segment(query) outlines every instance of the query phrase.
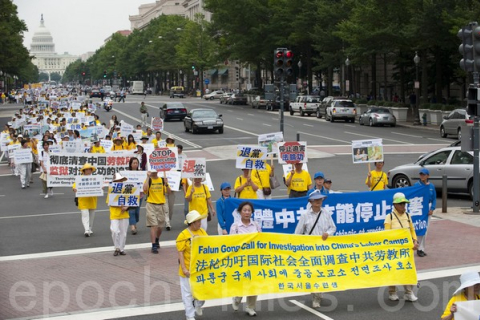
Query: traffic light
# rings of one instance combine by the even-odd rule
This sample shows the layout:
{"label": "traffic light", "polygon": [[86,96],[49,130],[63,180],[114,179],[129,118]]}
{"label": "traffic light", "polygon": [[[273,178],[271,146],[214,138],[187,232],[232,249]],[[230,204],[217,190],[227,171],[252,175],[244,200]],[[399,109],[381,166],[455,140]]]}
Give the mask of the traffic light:
{"label": "traffic light", "polygon": [[84,72],[82,72],[82,76],[85,77],[86,73]]}
{"label": "traffic light", "polygon": [[473,45],[474,65],[474,70],[478,72],[479,70],[480,72],[480,25],[479,27],[477,23],[473,24],[472,25],[473,41]]}
{"label": "traffic light", "polygon": [[235,67],[236,81],[239,81],[239,67],[237,66]]}
{"label": "traffic light", "polygon": [[476,116],[480,115],[480,113],[477,106],[478,106],[478,99],[480,95],[478,94],[479,88],[471,87],[468,88],[467,105],[467,114],[471,116]]}
{"label": "traffic light", "polygon": [[284,49],[282,48],[277,48],[274,52],[274,70],[276,75],[280,77],[282,77],[284,74],[284,57],[285,59]]}
{"label": "traffic light", "polygon": [[195,70],[195,64],[192,64],[192,68],[191,66],[192,70]]}
{"label": "traffic light", "polygon": [[108,71],[104,70],[103,75],[104,79],[105,78],[107,77],[107,72]]}
{"label": "traffic light", "polygon": [[285,72],[287,76],[292,76],[293,74],[293,52],[289,50],[286,50],[284,54],[285,56]]}
{"label": "traffic light", "polygon": [[460,67],[464,70],[468,72],[474,72],[474,61],[475,57],[474,53],[473,44],[472,27],[474,27],[473,23],[470,24],[460,29],[457,35],[462,41],[462,43],[459,47],[459,51],[463,58],[460,62]]}

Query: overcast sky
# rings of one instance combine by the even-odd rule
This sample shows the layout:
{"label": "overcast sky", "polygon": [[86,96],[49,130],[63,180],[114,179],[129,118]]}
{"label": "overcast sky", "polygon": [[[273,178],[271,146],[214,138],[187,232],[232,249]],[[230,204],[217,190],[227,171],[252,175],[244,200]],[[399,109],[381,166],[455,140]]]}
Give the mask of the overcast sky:
{"label": "overcast sky", "polygon": [[89,51],[96,51],[111,34],[119,30],[130,30],[129,16],[138,14],[138,7],[143,4],[156,2],[153,0],[12,0],[17,5],[18,17],[26,22],[28,30],[24,35],[24,44],[29,50],[33,35],[40,25],[41,14],[43,13],[45,26],[51,33],[55,47],[55,51],[59,54],[66,52],[76,55],[80,55]]}

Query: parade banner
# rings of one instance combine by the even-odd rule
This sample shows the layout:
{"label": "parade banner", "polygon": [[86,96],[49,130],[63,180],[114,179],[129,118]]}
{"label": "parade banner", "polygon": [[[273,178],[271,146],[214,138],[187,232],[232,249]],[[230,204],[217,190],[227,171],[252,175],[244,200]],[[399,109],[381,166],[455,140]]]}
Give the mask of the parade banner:
{"label": "parade banner", "polygon": [[71,106],[72,110],[79,110],[81,107],[81,102],[76,101],[72,101],[74,102],[71,102]]}
{"label": "parade banner", "polygon": [[455,320],[467,320],[480,319],[480,300],[473,300],[469,301],[457,301],[456,304],[457,308],[457,312],[455,314]]}
{"label": "parade banner", "polygon": [[380,161],[384,161],[384,157],[382,139],[374,139],[370,140],[356,140],[352,141],[352,153],[353,163],[367,163]]}
{"label": "parade banner", "polygon": [[168,181],[168,185],[169,185],[171,190],[175,192],[178,191],[180,191],[181,179],[181,172],[179,171],[171,170],[166,172],[166,176]]}
{"label": "parade banner", "polygon": [[92,175],[103,175],[108,184],[113,178],[114,174],[128,169],[129,162],[130,158],[136,156],[132,153],[120,154],[79,153],[70,153],[62,152],[49,155],[49,173],[47,177],[47,183],[48,187],[71,187],[75,181],[75,176],[80,175],[81,174],[80,170],[85,163],[90,163],[97,169]]}
{"label": "parade banner", "polygon": [[14,145],[9,145],[8,144],[7,149],[9,156],[9,158],[13,159],[14,157],[14,153],[15,153],[14,151],[21,148],[21,145],[19,144],[12,144]]}
{"label": "parade banner", "polygon": [[113,141],[111,140],[107,140],[101,139],[100,141],[100,145],[103,146],[106,152],[110,152],[111,148],[112,150],[113,145]]}
{"label": "parade banner", "polygon": [[0,151],[7,151],[8,149],[8,145],[10,142],[10,137],[8,133],[6,133],[2,132],[1,134],[0,132],[0,144],[1,148]]}
{"label": "parade banner", "polygon": [[132,182],[128,181],[122,182],[112,182],[109,184],[108,203],[109,206],[121,206],[138,207],[140,202],[140,193],[143,187],[143,183]]}
{"label": "parade banner", "polygon": [[14,156],[14,160],[15,164],[26,164],[31,163],[33,162],[33,158],[32,149],[28,148],[24,149],[25,148],[18,148],[13,152]]}
{"label": "parade banner", "polygon": [[412,240],[407,229],[400,229],[358,235],[332,236],[323,241],[321,236],[301,235],[281,235],[270,233],[255,233],[225,236],[201,236],[192,238],[190,273],[190,285],[195,298],[201,300],[216,299],[229,297],[281,293],[322,292],[330,292],[397,285],[417,285],[417,278]]}
{"label": "parade banner", "polygon": [[147,178],[147,171],[142,171],[138,170],[134,171],[130,170],[126,170],[121,172],[122,176],[126,177],[128,182],[141,183],[143,184],[144,182]]}
{"label": "parade banner", "polygon": [[122,120],[121,125],[121,133],[122,137],[123,137],[127,138],[128,136],[129,135],[133,133],[134,129],[133,125],[131,125],[127,123]]}
{"label": "parade banner", "polygon": [[266,169],[267,147],[242,145],[237,145],[236,162],[236,168],[241,169],[251,169],[264,170]]}
{"label": "parade banner", "polygon": [[80,118],[74,117],[69,117],[71,118],[66,118],[66,124],[67,130],[79,130],[79,132],[82,128],[82,123]]}
{"label": "parade banner", "polygon": [[164,123],[163,119],[159,117],[152,117],[151,122],[151,128],[154,132],[157,131],[163,131],[163,127]]}
{"label": "parade banner", "polygon": [[178,168],[178,161],[177,154],[178,150],[175,146],[175,148],[161,148],[155,149],[152,153],[148,155],[148,159],[150,168],[159,171],[167,171],[174,170]]}
{"label": "parade banner", "polygon": [[137,144],[140,144],[141,142],[141,138],[143,134],[142,131],[137,130],[132,132],[132,135]]}
{"label": "parade banner", "polygon": [[63,147],[64,152],[71,153],[82,153],[83,151],[83,142],[80,140],[75,140],[71,141],[63,141],[62,145]]}
{"label": "parade banner", "polygon": [[[332,217],[337,229],[335,235],[358,234],[379,231],[384,229],[384,222],[386,215],[392,211],[393,207],[392,202],[393,196],[399,189],[387,189],[389,190],[330,194],[323,200],[323,207],[332,213]],[[306,212],[308,197],[299,198],[261,200],[249,199],[253,204],[254,210],[253,217],[265,232],[288,233],[294,233],[299,217]],[[424,235],[428,224],[429,198],[429,186],[414,186],[400,189],[410,202],[406,207],[418,235]],[[229,230],[232,223],[240,218],[235,208],[246,199],[226,198],[225,206],[227,230]]]}
{"label": "parade banner", "polygon": [[267,149],[267,153],[268,155],[277,153],[278,147],[278,143],[284,141],[283,133],[281,132],[278,132],[274,133],[259,135],[258,138],[258,142],[259,146],[266,147]]}
{"label": "parade banner", "polygon": [[206,159],[204,158],[188,158],[183,160],[183,165],[181,174],[182,178],[204,178],[206,173]]}
{"label": "parade banner", "polygon": [[104,195],[103,187],[104,177],[100,175],[90,175],[86,176],[82,175],[80,176],[76,176],[75,179],[76,197],[96,197]]}
{"label": "parade banner", "polygon": [[49,152],[58,153],[60,153],[62,150],[60,146],[61,145],[49,145]]}
{"label": "parade banner", "polygon": [[292,141],[294,142],[278,142],[278,160],[279,164],[285,164],[306,163],[308,159],[307,158],[307,146],[305,142]]}
{"label": "parade banner", "polygon": [[39,135],[41,132],[41,126],[38,124],[33,124],[29,125],[24,125],[23,128],[23,135],[25,136],[29,135],[27,136],[33,137]]}

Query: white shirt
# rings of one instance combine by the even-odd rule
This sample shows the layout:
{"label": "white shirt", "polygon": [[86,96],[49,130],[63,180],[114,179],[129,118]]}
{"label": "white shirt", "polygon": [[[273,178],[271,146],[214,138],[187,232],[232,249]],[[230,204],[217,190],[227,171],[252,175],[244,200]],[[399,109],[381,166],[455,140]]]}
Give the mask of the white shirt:
{"label": "white shirt", "polygon": [[[328,210],[321,207],[320,216],[311,235],[323,235],[326,231],[331,237],[336,231],[336,227],[332,218],[332,213]],[[318,214],[313,212],[311,208],[301,216],[295,230],[295,234],[304,234],[308,235],[312,229],[315,223]]]}

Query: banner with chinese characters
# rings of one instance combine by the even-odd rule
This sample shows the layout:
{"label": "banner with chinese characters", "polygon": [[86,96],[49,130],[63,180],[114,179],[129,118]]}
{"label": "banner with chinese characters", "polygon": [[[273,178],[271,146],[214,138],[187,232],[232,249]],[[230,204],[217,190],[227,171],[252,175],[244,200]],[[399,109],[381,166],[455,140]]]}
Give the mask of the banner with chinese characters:
{"label": "banner with chinese characters", "polygon": [[255,233],[225,236],[213,236],[193,237],[192,242],[190,272],[190,283],[193,295],[200,300],[215,299],[228,297],[280,293],[321,292],[329,292],[397,285],[417,285],[417,278],[412,240],[407,229],[399,229],[356,235],[330,237],[324,241],[321,236],[299,235],[281,235],[270,233]]}
{"label": "banner with chinese characters", "polygon": [[[337,193],[330,194],[323,202],[323,207],[329,210],[337,228],[336,235],[357,234],[379,231],[384,229],[385,216],[393,210],[392,199],[398,189],[371,192]],[[250,200],[253,204],[255,209],[253,215],[254,220],[261,225],[264,232],[288,233],[294,233],[299,218],[307,209],[308,197],[301,198],[262,200]],[[414,186],[400,189],[410,201],[406,208],[415,227],[417,235],[424,235],[428,224],[429,192],[428,186]],[[239,216],[236,209],[244,199],[226,198],[225,203],[227,231],[231,225]]]}
{"label": "banner with chinese characters", "polygon": [[140,192],[142,191],[143,183],[135,182],[129,182],[128,180],[124,182],[113,182],[109,184],[108,203],[109,206],[121,206],[138,207],[140,200]]}
{"label": "banner with chinese characters", "polygon": [[76,197],[96,197],[104,195],[103,187],[104,177],[100,175],[90,175],[86,176],[82,175],[80,176],[76,176],[75,179]]}
{"label": "banner with chinese characters", "polygon": [[249,169],[266,170],[266,163],[267,155],[268,151],[266,147],[257,146],[241,145],[237,145],[236,164],[236,168],[241,169]]}
{"label": "banner with chinese characters", "polygon": [[307,146],[306,142],[292,141],[288,142],[278,142],[278,160],[279,164],[287,164],[302,163],[306,163],[308,159],[307,156]]}
{"label": "banner with chinese characters", "polygon": [[352,157],[354,163],[364,163],[375,162],[384,160],[382,139],[373,139],[371,140],[356,140],[352,141]]}
{"label": "banner with chinese characters", "polygon": [[268,155],[276,153],[278,149],[278,143],[284,141],[283,133],[281,132],[275,132],[277,133],[263,134],[258,136],[258,144],[263,147],[267,147],[267,151]]}
{"label": "banner with chinese characters", "polygon": [[183,160],[182,174],[181,172],[182,179],[183,178],[204,178],[206,173],[206,162],[205,158],[187,158]]}
{"label": "banner with chinese characters", "polygon": [[128,170],[129,159],[136,156],[132,153],[120,154],[79,153],[68,153],[62,152],[49,155],[49,172],[47,178],[47,183],[48,187],[71,187],[75,181],[75,176],[80,175],[81,174],[80,170],[85,163],[90,163],[97,169],[92,175],[101,175],[105,177],[105,181],[111,181],[115,173],[125,170]]}

